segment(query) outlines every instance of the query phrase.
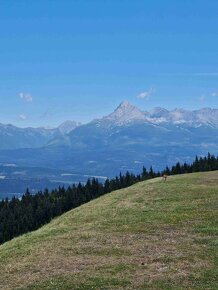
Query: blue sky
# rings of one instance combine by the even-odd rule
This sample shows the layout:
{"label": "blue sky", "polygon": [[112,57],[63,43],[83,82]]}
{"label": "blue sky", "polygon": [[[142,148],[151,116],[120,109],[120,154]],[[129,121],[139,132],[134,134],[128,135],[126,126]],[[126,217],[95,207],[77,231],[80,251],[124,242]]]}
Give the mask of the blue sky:
{"label": "blue sky", "polygon": [[181,1],[161,0],[146,1],[142,0],[52,0],[34,1],[0,0],[0,123],[11,123],[21,126],[54,126],[67,119],[85,122],[109,113],[123,100],[127,100],[145,110],[158,106],[162,106],[171,109],[177,107],[192,109],[203,107],[218,107],[218,1],[186,0]]}

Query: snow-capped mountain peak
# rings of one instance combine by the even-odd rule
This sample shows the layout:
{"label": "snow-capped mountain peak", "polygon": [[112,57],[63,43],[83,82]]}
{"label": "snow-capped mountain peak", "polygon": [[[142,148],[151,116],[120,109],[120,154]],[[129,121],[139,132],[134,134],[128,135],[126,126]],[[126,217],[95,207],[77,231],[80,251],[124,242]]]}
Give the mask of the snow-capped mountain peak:
{"label": "snow-capped mountain peak", "polygon": [[205,108],[198,110],[190,111],[192,110],[186,110],[181,108],[177,108],[173,110],[168,110],[161,107],[157,107],[149,111],[142,111],[138,108],[127,101],[123,101],[115,110],[115,111],[101,119],[95,120],[91,123],[95,123],[99,126],[109,127],[114,126],[121,126],[130,124],[135,123],[152,123],[158,125],[162,125],[166,124],[173,125],[185,125],[193,127],[206,126],[210,126],[218,128],[218,109]]}
{"label": "snow-capped mountain peak", "polygon": [[163,108],[156,108],[148,112],[145,113],[146,117],[149,121],[154,123],[157,124],[162,124],[166,123],[175,125],[182,124],[194,127],[203,126],[201,125],[208,126],[218,127],[218,109],[205,108],[198,110],[196,110],[192,111],[179,108],[169,111]]}
{"label": "snow-capped mountain peak", "polygon": [[122,108],[135,107],[126,100],[124,100],[124,101],[120,103],[120,105],[116,108],[119,109],[117,108]]}
{"label": "snow-capped mountain peak", "polygon": [[156,118],[161,117],[161,118],[167,116],[169,113],[170,112],[166,109],[161,107],[157,107],[153,109],[149,112],[148,112],[150,116],[151,117],[152,117]]}
{"label": "snow-capped mountain peak", "polygon": [[114,112],[103,118],[111,121],[112,121],[121,125],[127,123],[134,121],[144,120],[146,119],[144,113],[139,109],[135,106],[126,101],[124,101],[118,106]]}

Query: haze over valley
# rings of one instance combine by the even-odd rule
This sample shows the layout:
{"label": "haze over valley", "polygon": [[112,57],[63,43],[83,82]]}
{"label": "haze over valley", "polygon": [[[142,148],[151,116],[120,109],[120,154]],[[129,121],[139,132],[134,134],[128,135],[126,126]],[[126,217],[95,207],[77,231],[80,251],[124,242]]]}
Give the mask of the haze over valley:
{"label": "haze over valley", "polygon": [[58,127],[53,129],[39,128],[19,128],[14,125],[0,125],[0,162],[1,166],[0,193],[15,193],[13,183],[20,190],[16,192],[24,192],[27,186],[34,192],[45,187],[51,188],[59,185],[83,182],[95,175],[100,180],[104,180],[108,177],[112,177],[119,173],[129,171],[135,173],[140,172],[144,165],[149,169],[151,165],[157,170],[163,170],[166,165],[170,166],[176,162],[191,162],[196,155],[202,156],[210,152],[218,155],[218,109],[207,108],[191,111],[180,109],[169,110],[159,107],[149,111],[144,111],[124,100],[111,114],[83,125],[74,121],[66,121]]}

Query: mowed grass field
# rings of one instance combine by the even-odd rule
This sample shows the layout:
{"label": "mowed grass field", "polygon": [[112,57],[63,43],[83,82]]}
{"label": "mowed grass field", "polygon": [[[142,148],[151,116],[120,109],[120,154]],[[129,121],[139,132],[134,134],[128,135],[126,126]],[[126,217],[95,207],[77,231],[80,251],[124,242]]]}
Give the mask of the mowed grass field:
{"label": "mowed grass field", "polygon": [[159,178],[139,183],[131,187],[111,193],[67,213],[37,231],[25,235],[0,246],[0,289],[48,289],[53,290],[76,289],[203,289],[218,289],[218,172],[209,172],[183,175],[171,177],[165,183]]}

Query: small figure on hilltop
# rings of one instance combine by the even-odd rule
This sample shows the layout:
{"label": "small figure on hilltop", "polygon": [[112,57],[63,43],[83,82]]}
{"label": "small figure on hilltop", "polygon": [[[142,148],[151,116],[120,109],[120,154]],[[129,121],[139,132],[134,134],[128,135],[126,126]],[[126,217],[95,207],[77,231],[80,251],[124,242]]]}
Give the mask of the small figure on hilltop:
{"label": "small figure on hilltop", "polygon": [[168,175],[167,174],[163,174],[162,179],[165,183],[166,182]]}

